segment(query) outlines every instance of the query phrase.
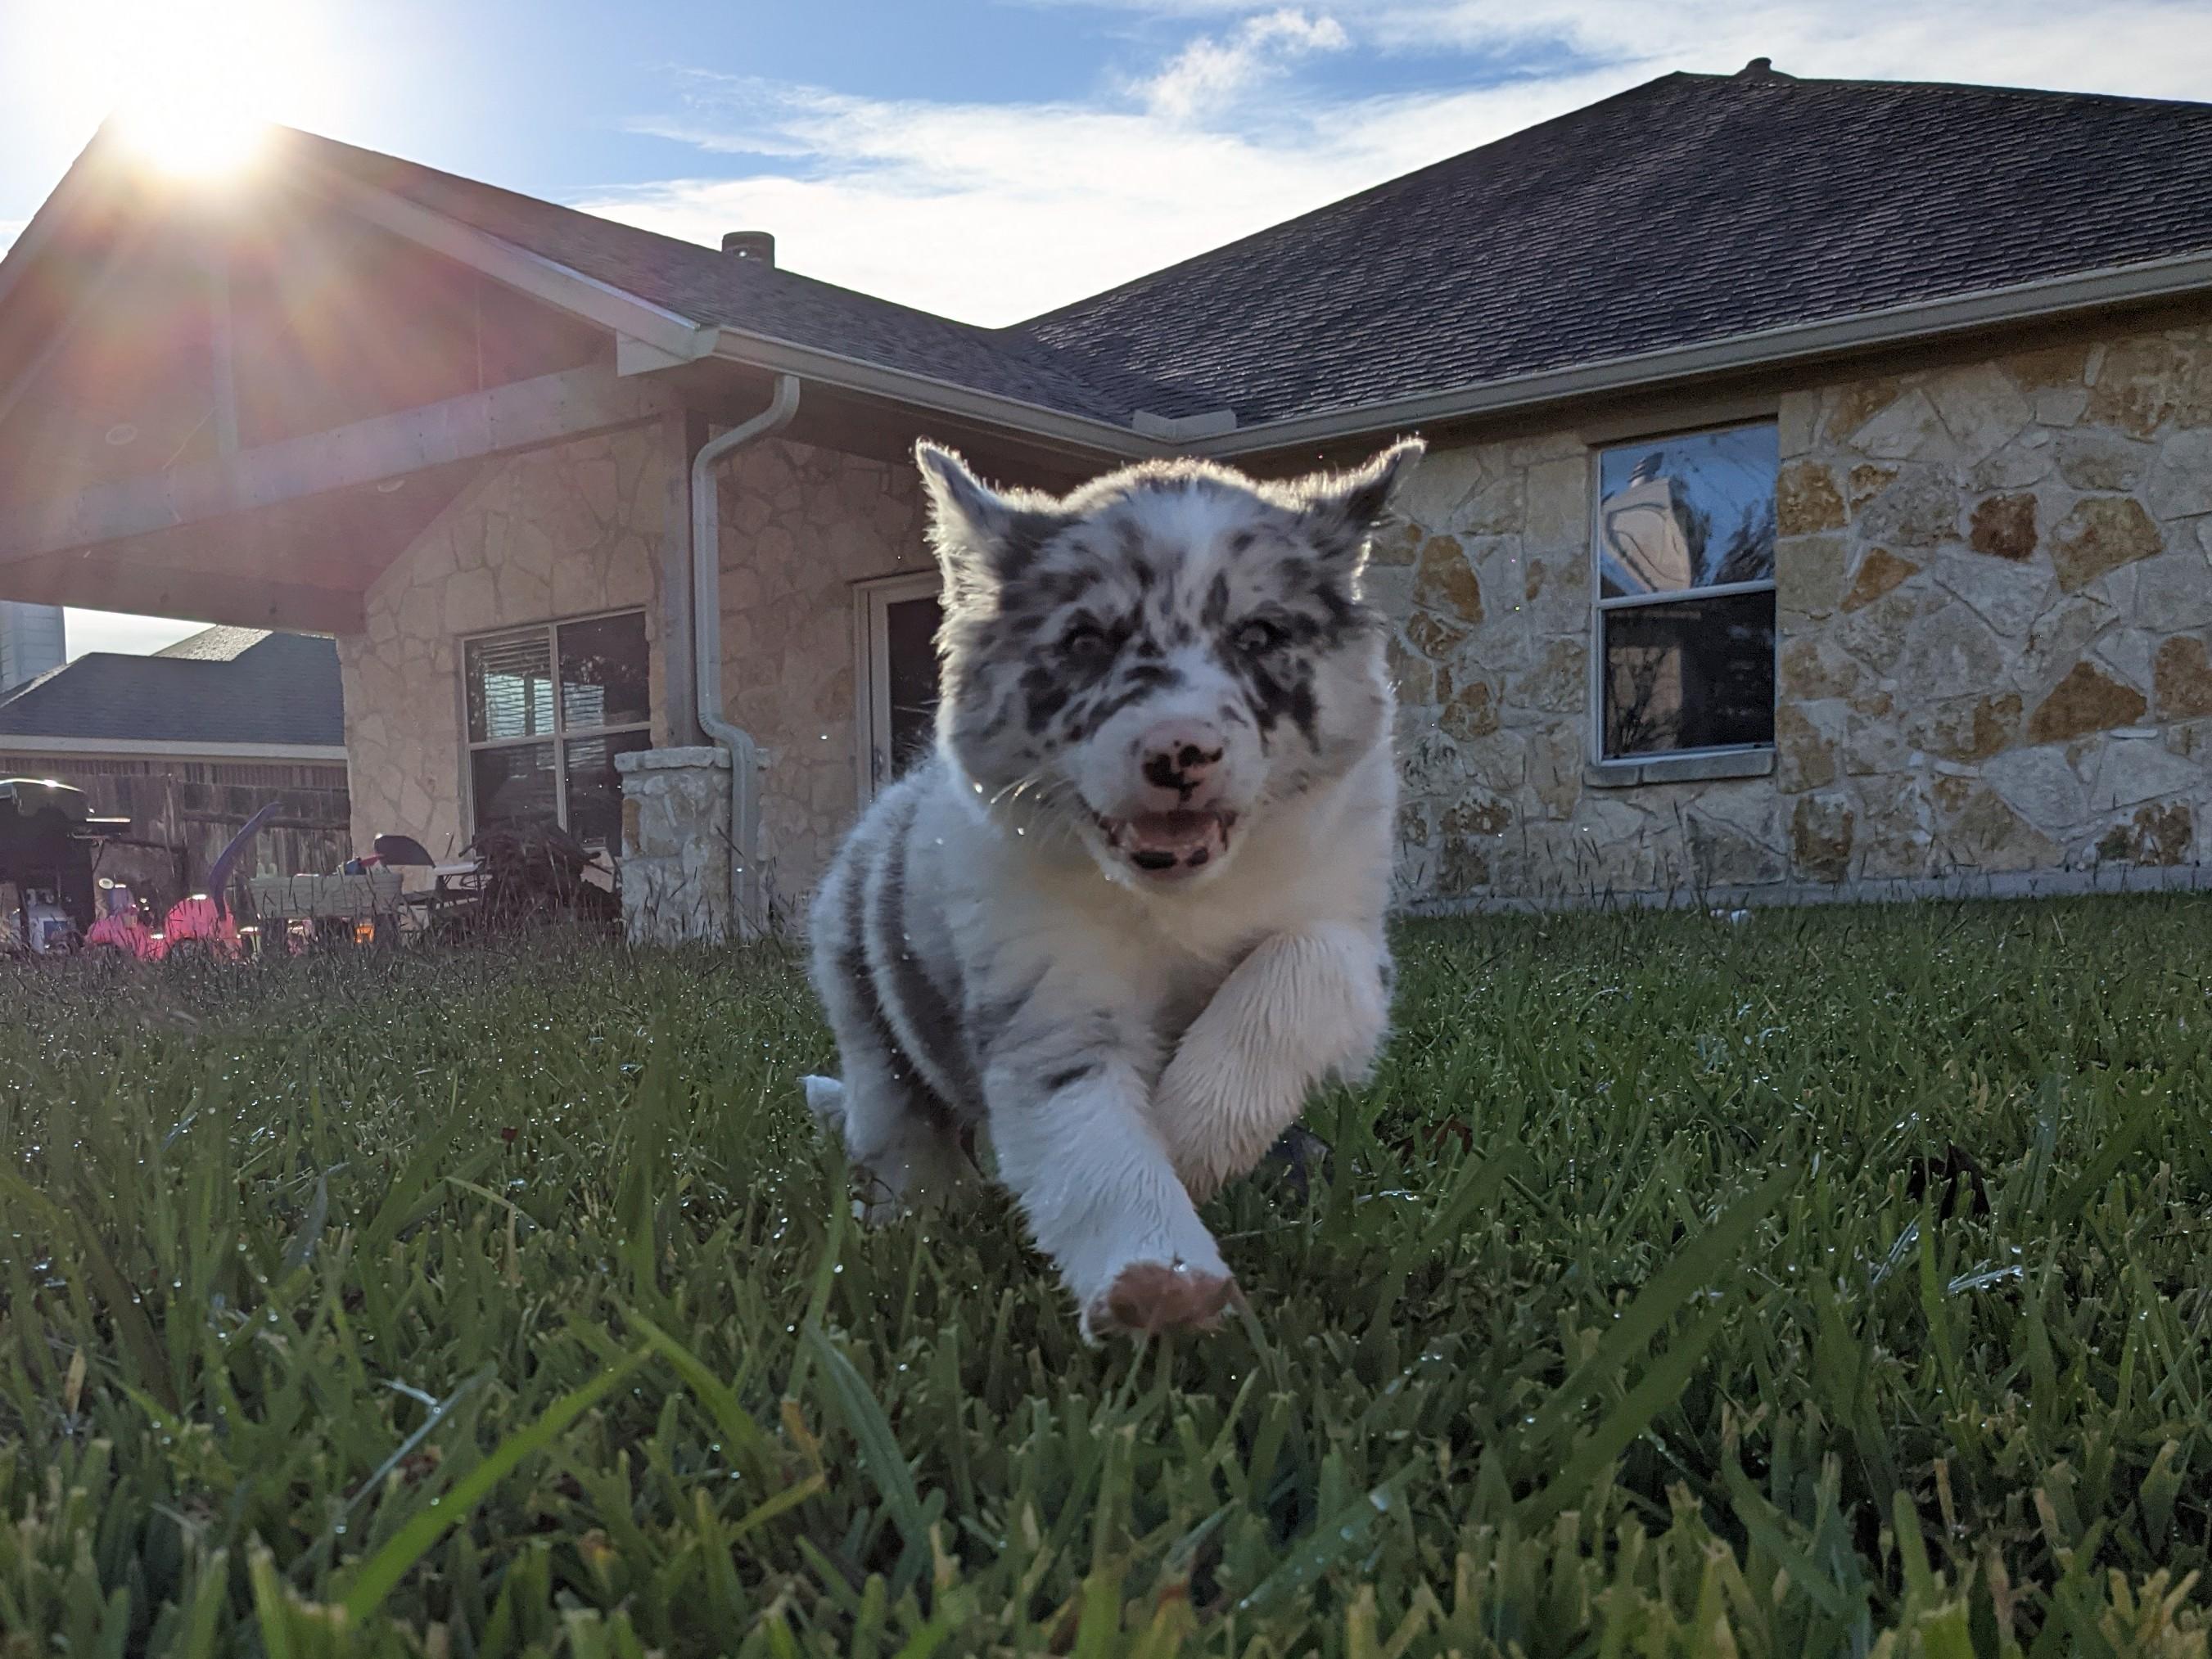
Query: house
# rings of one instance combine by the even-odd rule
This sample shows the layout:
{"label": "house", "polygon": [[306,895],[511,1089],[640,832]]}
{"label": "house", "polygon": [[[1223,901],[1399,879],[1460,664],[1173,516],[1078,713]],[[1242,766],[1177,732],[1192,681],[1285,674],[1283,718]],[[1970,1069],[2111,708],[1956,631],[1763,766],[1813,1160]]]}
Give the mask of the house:
{"label": "house", "polygon": [[352,851],[338,652],[331,639],[219,625],[149,655],[88,653],[0,696],[0,777],[53,778],[84,790],[94,811],[131,819],[130,828],[104,847],[100,870],[153,902],[156,914],[202,885],[217,854],[253,814],[273,799],[278,808],[255,839],[246,873],[336,870]]}
{"label": "house", "polygon": [[1370,576],[1391,629],[1406,777],[1398,895],[1413,906],[1542,904],[1595,896],[1806,898],[2201,882],[2212,865],[2212,106],[1970,87],[1798,80],[1759,60],[1734,76],[1671,75],[1015,327],[975,328],[782,270],[764,233],[697,247],[300,132],[276,134],[252,173],[217,188],[155,179],[96,139],[0,265],[0,598],[146,611],[337,637],[356,841],[389,829],[452,847],[485,824],[545,816],[621,851],[635,927],[674,937],[788,915],[860,800],[906,759],[927,719],[935,592],[908,449],[930,434],[1002,481],[1060,487],[1135,457],[1188,453],[1278,473],[1358,457],[1413,428],[1432,443]]}

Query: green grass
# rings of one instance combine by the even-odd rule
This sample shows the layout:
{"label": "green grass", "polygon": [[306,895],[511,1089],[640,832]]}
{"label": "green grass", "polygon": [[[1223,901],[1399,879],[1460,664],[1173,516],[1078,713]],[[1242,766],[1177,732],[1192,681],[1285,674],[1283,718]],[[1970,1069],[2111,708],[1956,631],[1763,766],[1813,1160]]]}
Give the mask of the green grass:
{"label": "green grass", "polygon": [[127,973],[8,971],[0,1056],[0,1654],[1487,1654],[2205,1653],[2212,1458],[2212,903],[2146,898],[2065,905],[1460,923],[1407,931],[1400,1030],[1371,1088],[1322,1100],[1310,1120],[1336,1143],[1334,1176],[1303,1199],[1245,1184],[1211,1212],[1253,1303],[1250,1321],[1214,1338],[1092,1352],[1004,1206],[861,1235],[793,1084],[832,1055],[799,973],[782,957],[632,957],[558,939],[490,953]]}

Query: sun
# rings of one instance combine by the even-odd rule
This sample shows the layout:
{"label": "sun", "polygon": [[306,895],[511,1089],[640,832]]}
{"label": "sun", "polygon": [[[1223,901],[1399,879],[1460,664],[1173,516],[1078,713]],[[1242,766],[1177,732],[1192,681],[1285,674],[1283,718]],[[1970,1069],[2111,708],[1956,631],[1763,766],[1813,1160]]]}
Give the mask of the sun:
{"label": "sun", "polygon": [[234,172],[251,159],[279,101],[292,101],[319,69],[307,43],[309,6],[272,0],[126,0],[99,9],[101,50],[86,72],[100,77],[115,131],[145,158],[167,172],[205,177]]}

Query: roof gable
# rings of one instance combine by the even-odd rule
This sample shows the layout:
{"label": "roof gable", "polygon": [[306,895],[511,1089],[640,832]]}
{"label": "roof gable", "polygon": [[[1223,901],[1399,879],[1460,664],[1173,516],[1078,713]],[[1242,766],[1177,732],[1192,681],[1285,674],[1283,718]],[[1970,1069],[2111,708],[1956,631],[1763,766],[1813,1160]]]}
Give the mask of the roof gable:
{"label": "roof gable", "polygon": [[284,142],[302,159],[453,220],[702,328],[720,328],[834,353],[883,368],[951,383],[1043,408],[1125,423],[1134,409],[1149,406],[1145,388],[1122,370],[1079,374],[1057,351],[1007,331],[986,329],[709,248],[310,134],[294,132]]}

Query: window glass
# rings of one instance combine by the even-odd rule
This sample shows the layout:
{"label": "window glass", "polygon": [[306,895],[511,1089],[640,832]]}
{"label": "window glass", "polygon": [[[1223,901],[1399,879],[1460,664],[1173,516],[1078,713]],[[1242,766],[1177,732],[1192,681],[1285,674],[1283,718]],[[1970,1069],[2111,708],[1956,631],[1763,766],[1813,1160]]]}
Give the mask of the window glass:
{"label": "window glass", "polygon": [[1620,446],[1601,456],[1597,519],[1601,592],[1607,598],[1679,592],[1711,586],[1773,579],[1776,527],[1775,494],[1778,455],[1776,428],[1767,424]]}
{"label": "window glass", "polygon": [[1608,757],[1768,744],[1772,741],[1775,684],[1775,600],[1771,589],[1706,599],[1674,600],[1607,611],[1603,678],[1604,751]]}
{"label": "window glass", "polygon": [[632,613],[562,624],[557,630],[563,730],[646,723],[650,718],[648,658],[643,613]]}
{"label": "window glass", "polygon": [[554,744],[549,741],[472,750],[471,766],[475,825],[477,830],[556,823],[558,820],[558,790]]}
{"label": "window glass", "polygon": [[568,739],[566,744],[568,832],[587,846],[620,852],[623,789],[614,764],[615,756],[650,747],[650,733],[641,731]]}
{"label": "window glass", "polygon": [[554,729],[550,634],[543,629],[468,643],[465,653],[469,737],[475,743],[550,733]]}

